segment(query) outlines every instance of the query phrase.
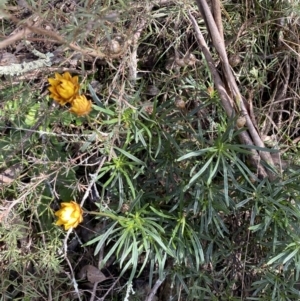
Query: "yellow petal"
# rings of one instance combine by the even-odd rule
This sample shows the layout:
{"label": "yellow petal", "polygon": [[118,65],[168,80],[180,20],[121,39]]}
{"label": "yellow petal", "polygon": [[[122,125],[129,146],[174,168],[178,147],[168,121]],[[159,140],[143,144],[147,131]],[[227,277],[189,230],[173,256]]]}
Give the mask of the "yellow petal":
{"label": "yellow petal", "polygon": [[68,229],[72,228],[72,225],[65,224],[64,226],[65,230],[70,230]]}
{"label": "yellow petal", "polygon": [[84,95],[80,95],[76,97],[75,97],[72,102],[71,105],[70,112],[75,114],[78,116],[83,116],[89,114],[91,110],[92,106],[92,103],[89,99],[88,101]]}
{"label": "yellow petal", "polygon": [[69,81],[72,81],[72,78],[69,72],[65,72],[62,76],[63,78]]}
{"label": "yellow petal", "polygon": [[63,79],[63,76],[58,73],[55,73],[55,78],[56,80],[60,80]]}
{"label": "yellow petal", "polygon": [[72,81],[74,85],[78,85],[79,77],[78,76],[74,76],[73,78],[72,76]]}
{"label": "yellow petal", "polygon": [[63,208],[67,207],[72,206],[73,201],[69,201],[71,202],[63,202],[60,204],[62,208]]}
{"label": "yellow petal", "polygon": [[48,81],[50,85],[54,85],[54,86],[60,83],[59,82],[57,79],[49,78],[48,77]]}
{"label": "yellow petal", "polygon": [[55,225],[59,225],[58,226],[65,224],[59,219],[58,219],[55,224]]}

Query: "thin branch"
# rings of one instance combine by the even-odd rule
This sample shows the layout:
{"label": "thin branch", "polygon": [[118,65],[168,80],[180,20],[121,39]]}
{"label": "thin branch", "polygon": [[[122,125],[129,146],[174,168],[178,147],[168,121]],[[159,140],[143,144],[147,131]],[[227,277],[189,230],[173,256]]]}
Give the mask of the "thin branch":
{"label": "thin branch", "polygon": [[84,195],[80,204],[81,208],[84,205],[85,201],[89,195],[90,191],[97,180],[97,177],[101,169],[107,158],[105,157],[103,157],[97,169],[95,174],[91,175],[91,182],[90,182],[88,187]]}
{"label": "thin branch", "polygon": [[[107,55],[102,52],[98,50],[97,51],[93,49],[79,47],[79,46],[71,42],[68,42],[65,37],[61,36],[53,31],[47,30],[37,26],[41,23],[39,22],[33,22],[27,21],[22,24],[23,28],[19,34],[19,32],[12,36],[7,38],[0,43],[0,49],[4,48],[19,40],[23,39],[25,37],[30,33],[40,34],[45,36],[50,37],[60,44],[67,45],[68,47],[85,55],[102,59],[107,57],[108,58],[117,58],[121,56],[125,52],[127,48],[128,42],[126,41],[122,52],[115,54],[111,54]],[[12,21],[17,24],[21,21],[11,15],[7,17],[12,20]]]}
{"label": "thin branch", "polygon": [[[222,105],[228,117],[232,117],[236,114],[233,108],[233,101],[227,93],[223,83],[217,70],[215,66],[207,45],[203,36],[195,19],[189,11],[189,16],[194,28],[197,41],[204,55],[211,72],[213,76],[215,85],[220,97]],[[250,161],[252,165],[257,167],[259,176],[260,174],[263,178],[268,176],[265,170],[261,164],[258,153],[253,149],[251,149]],[[247,145],[253,145],[253,142],[247,131],[242,131],[239,136],[241,142]]]}
{"label": "thin branch", "polygon": [[212,10],[216,25],[217,25],[219,32],[221,38],[222,38],[224,44],[224,39],[223,26],[222,22],[221,11],[220,0],[212,0]]}
{"label": "thin branch", "polygon": [[[214,45],[221,59],[224,73],[226,80],[234,101],[237,112],[238,110],[246,119],[246,125],[254,143],[257,147],[266,148],[258,133],[248,113],[242,96],[236,83],[233,73],[229,64],[224,42],[220,35],[218,28],[214,20],[208,5],[205,0],[196,0],[197,4],[202,15],[205,21],[207,27],[212,39]],[[263,152],[259,152],[262,159],[269,164],[274,166],[273,160],[269,152]],[[267,173],[270,180],[274,180],[276,176],[272,171],[266,170]],[[196,20],[194,19],[193,25],[198,27]]]}
{"label": "thin branch", "polygon": [[29,34],[32,32],[27,28],[23,28],[25,29],[22,29],[15,34],[8,37],[5,40],[1,41],[0,42],[0,49],[6,48],[8,46],[18,41],[23,39],[24,38]]}
{"label": "thin branch", "polygon": [[99,298],[99,301],[103,301],[107,300],[106,297],[113,289],[118,282],[120,281],[121,277],[120,275],[109,288],[103,297]]}
{"label": "thin branch", "polygon": [[147,16],[146,14],[152,10],[154,5],[148,5],[145,10],[143,14],[145,15],[142,17],[140,22],[137,22],[136,27],[137,28],[135,32],[132,37],[131,47],[132,49],[128,66],[129,70],[129,78],[133,81],[131,82],[135,83],[137,79],[137,67],[138,61],[137,56],[138,42],[141,34],[144,29],[147,25]]}
{"label": "thin branch", "polygon": [[209,68],[213,76],[214,80],[214,82],[219,93],[223,108],[225,109],[227,116],[231,117],[235,115],[235,112],[233,108],[234,104],[232,99],[228,94],[226,90],[219,74],[214,64],[214,62],[211,55],[207,45],[203,36],[195,19],[191,13],[192,12],[189,12],[189,16],[195,31],[195,35],[199,45],[200,46],[203,53],[207,62]]}
{"label": "thin branch", "polygon": [[71,262],[69,261],[67,253],[68,253],[68,240],[70,235],[73,230],[73,228],[70,228],[67,233],[64,240],[63,244],[64,248],[64,258],[66,261],[69,267],[71,275],[71,277],[70,277],[73,284],[74,290],[78,297],[79,301],[81,301],[81,298],[80,293],[78,288],[78,284],[76,280],[73,268]]}
{"label": "thin branch", "polygon": [[161,279],[163,280],[158,279],[153,287],[145,300],[146,301],[151,301],[153,300],[158,289],[163,282],[165,278]]}
{"label": "thin branch", "polygon": [[233,95],[233,99],[237,102],[237,106],[240,110],[240,103],[242,98],[238,88],[236,84],[235,79],[230,68],[230,66],[227,55],[224,42],[220,34],[211,12],[208,5],[205,0],[196,0],[199,10],[200,10],[212,39],[214,47],[215,47],[221,59],[224,70],[225,75],[230,84],[229,87],[232,90],[230,91]]}

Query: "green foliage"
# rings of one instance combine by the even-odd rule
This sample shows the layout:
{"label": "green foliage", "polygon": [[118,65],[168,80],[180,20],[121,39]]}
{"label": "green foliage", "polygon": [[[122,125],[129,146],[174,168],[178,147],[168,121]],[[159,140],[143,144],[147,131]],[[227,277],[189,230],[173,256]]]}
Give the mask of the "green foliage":
{"label": "green foliage", "polygon": [[[260,179],[247,159],[251,150],[277,152],[290,146],[286,156],[300,156],[296,143],[299,139],[296,100],[299,89],[295,53],[289,49],[298,43],[295,25],[297,23],[291,13],[300,11],[296,1],[255,1],[249,6],[235,1],[224,2],[223,10],[228,18],[223,18],[226,38],[233,33],[236,34],[234,42],[228,41],[228,54],[239,53],[244,60],[241,65],[233,68],[236,77],[253,106],[258,128],[266,136],[276,135],[275,148],[270,149],[241,145],[238,137],[246,128],[236,129],[236,117],[228,118],[222,108],[203,56],[194,42],[194,33],[190,31],[190,22],[185,13],[189,10],[196,14],[196,7],[189,1],[167,7],[156,4],[153,10],[146,12],[147,18],[142,19],[145,6],[152,3],[138,1],[130,10],[126,1],[77,1],[76,13],[59,9],[55,17],[61,26],[57,30],[67,41],[76,41],[78,47],[85,47],[87,42],[89,52],[93,44],[101,45],[96,50],[106,51],[103,45],[113,40],[118,33],[124,39],[136,32],[141,20],[147,22],[140,32],[138,54],[138,68],[143,75],[132,79],[127,71],[133,64],[132,59],[135,45],[131,45],[121,58],[108,58],[105,65],[94,60],[91,76],[80,76],[83,91],[93,100],[93,109],[89,116],[77,117],[69,113],[67,107],[53,106],[52,100],[35,92],[34,83],[11,86],[0,91],[1,101],[0,123],[1,175],[11,174],[11,180],[0,187],[0,286],[1,300],[64,300],[102,298],[106,292],[111,300],[145,300],[147,283],[151,289],[157,280],[163,281],[158,293],[158,300],[299,300],[300,289],[300,188],[298,167],[288,165],[285,171],[276,170],[278,178],[271,182],[268,179]],[[54,224],[54,213],[62,201],[76,200],[84,205],[84,223],[68,234]],[[106,282],[101,282],[92,298],[87,279],[82,280],[78,275],[87,262],[110,275]],[[195,65],[177,66],[174,55],[182,57],[190,51],[198,60]],[[289,48],[273,50],[281,45],[277,34],[285,35]],[[46,15],[46,7],[37,7],[34,1],[28,1],[32,10]],[[144,284],[142,293],[128,296],[132,284],[133,290],[139,291],[138,282]],[[79,69],[85,71],[92,63],[83,61]],[[206,35],[202,20],[198,21],[205,36]],[[262,20],[258,25],[248,15],[255,16],[255,20]],[[246,31],[235,32],[244,25]],[[281,70],[292,69],[289,75]],[[274,20],[282,20],[280,27]],[[288,17],[296,23],[287,23]],[[276,91],[285,91],[284,97]]]}
{"label": "green foliage", "polygon": [[140,197],[135,202],[136,206],[132,208],[133,212],[130,211],[125,213],[125,216],[109,215],[112,219],[116,220],[103,231],[104,233],[90,241],[87,245],[98,242],[94,252],[96,256],[101,248],[108,243],[112,244],[103,261],[104,263],[115,253],[121,268],[123,269],[121,276],[127,269],[131,268],[131,273],[128,281],[131,282],[133,278],[136,274],[138,269],[138,265],[141,255],[144,259],[139,268],[139,273],[141,273],[149,261],[151,261],[158,264],[158,269],[159,275],[163,275],[166,257],[168,255],[174,258],[173,248],[170,248],[167,243],[167,238],[163,227],[159,224],[160,220],[153,212],[154,211],[148,209],[146,204],[142,209],[136,204],[140,202]]}

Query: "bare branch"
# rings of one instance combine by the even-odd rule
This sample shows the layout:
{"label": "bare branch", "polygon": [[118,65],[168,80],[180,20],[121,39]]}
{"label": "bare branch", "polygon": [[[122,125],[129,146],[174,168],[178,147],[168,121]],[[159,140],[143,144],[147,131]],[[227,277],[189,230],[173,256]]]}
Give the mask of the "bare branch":
{"label": "bare branch", "polygon": [[161,279],[158,279],[153,287],[145,300],[146,301],[153,301],[153,299],[158,289],[162,283],[163,283],[164,279],[160,280]]}
{"label": "bare branch", "polygon": [[[202,34],[195,19],[189,11],[189,16],[194,28],[196,34],[196,38],[202,51],[204,55],[211,72],[213,76],[215,85],[220,97],[223,107],[226,112],[227,116],[232,117],[235,115],[235,111],[233,108],[233,101],[227,93],[223,83],[217,70],[214,65],[212,57],[209,51],[208,47]],[[250,157],[250,161],[252,165],[257,167],[259,176],[260,174],[263,178],[268,176],[263,166],[260,163],[260,159],[258,153],[252,148]],[[247,131],[243,131],[239,136],[241,142],[247,145],[253,145],[253,142]]]}
{"label": "bare branch", "polygon": [[220,35],[221,39],[222,38],[224,44],[224,39],[223,26],[222,22],[221,11],[220,0],[212,0],[212,10],[216,25],[217,25]]}
{"label": "bare branch", "polygon": [[[197,4],[202,15],[205,21],[207,27],[212,39],[214,45],[220,57],[225,77],[227,81],[227,86],[229,87],[232,99],[233,100],[237,111],[239,111],[246,119],[246,124],[255,146],[266,148],[258,133],[249,116],[242,96],[237,85],[229,63],[226,51],[224,42],[220,34],[217,26],[214,20],[208,5],[205,0],[196,0]],[[269,152],[259,152],[262,159],[269,164],[274,166],[273,160]],[[267,170],[268,177],[272,180],[276,178],[276,175],[270,171]],[[193,24],[195,29],[195,23],[198,27],[196,20],[190,15],[194,20]],[[204,43],[206,44],[204,40],[203,38]]]}

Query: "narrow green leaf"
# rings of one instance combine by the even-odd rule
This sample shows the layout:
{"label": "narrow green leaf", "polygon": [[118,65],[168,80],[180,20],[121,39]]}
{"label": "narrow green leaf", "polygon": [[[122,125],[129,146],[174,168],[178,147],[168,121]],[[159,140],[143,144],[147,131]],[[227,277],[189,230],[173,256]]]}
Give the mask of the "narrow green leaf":
{"label": "narrow green leaf", "polygon": [[222,158],[223,166],[223,176],[224,190],[224,194],[226,205],[229,206],[229,193],[228,182],[228,178],[227,165],[226,161],[223,156]]}
{"label": "narrow green leaf", "polygon": [[208,152],[210,152],[215,151],[215,147],[211,147],[197,151],[194,151],[184,155],[177,159],[176,160],[176,161],[180,161],[185,160],[189,158],[202,155]]}
{"label": "narrow green leaf", "polygon": [[137,198],[136,197],[135,189],[133,184],[128,174],[124,171],[121,173],[123,174],[130,189],[132,194],[133,199]]}
{"label": "narrow green leaf", "polygon": [[[105,115],[114,116],[115,116],[115,113],[109,109],[97,106],[98,105],[93,105],[93,109],[96,109],[94,110],[99,111],[105,114]],[[108,124],[109,123],[116,123],[117,119],[115,117],[114,119],[110,119],[109,121],[105,120],[107,121],[103,121]]]}
{"label": "narrow green leaf", "polygon": [[297,248],[292,252],[283,260],[283,264],[284,264],[290,260],[292,258],[299,252],[299,248]]}
{"label": "narrow green leaf", "polygon": [[95,91],[91,85],[89,84],[88,83],[88,88],[91,94],[94,101],[100,106],[102,106],[102,102],[98,97]]}
{"label": "narrow green leaf", "polygon": [[186,191],[196,180],[200,177],[211,163],[214,157],[215,156],[210,157],[209,159],[201,169],[190,179],[189,184],[185,186],[184,190]]}
{"label": "narrow green leaf", "polygon": [[174,219],[172,216],[168,215],[165,214],[160,211],[159,211],[152,206],[150,206],[150,209],[156,214],[161,217],[169,219]]}
{"label": "narrow green leaf", "polygon": [[207,181],[207,185],[210,185],[212,180],[216,173],[218,169],[220,160],[220,156],[217,157],[217,162],[215,164],[214,169],[210,172],[209,177]]}
{"label": "narrow green leaf", "polygon": [[287,254],[286,250],[285,252],[283,252],[277,255],[271,259],[267,262],[267,265],[271,265],[273,263]]}
{"label": "narrow green leaf", "polygon": [[141,165],[146,166],[144,162],[139,159],[126,151],[117,147],[113,147],[120,152],[128,158],[137,163]]}
{"label": "narrow green leaf", "polygon": [[151,237],[161,246],[163,250],[169,254],[170,256],[174,257],[174,253],[168,248],[167,247],[162,241],[161,238],[154,233],[150,231],[147,229],[145,229],[145,232]]}

